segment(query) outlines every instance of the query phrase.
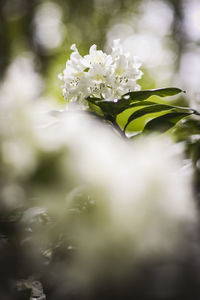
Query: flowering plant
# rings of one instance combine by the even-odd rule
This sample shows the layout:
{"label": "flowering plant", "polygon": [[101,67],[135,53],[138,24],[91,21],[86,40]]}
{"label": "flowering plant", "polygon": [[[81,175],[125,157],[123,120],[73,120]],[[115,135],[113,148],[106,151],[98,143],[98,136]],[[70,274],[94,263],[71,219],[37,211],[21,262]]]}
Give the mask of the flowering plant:
{"label": "flowering plant", "polygon": [[112,50],[110,56],[97,49],[96,45],[92,45],[88,54],[83,57],[79,54],[75,44],[71,45],[72,53],[70,59],[66,64],[66,68],[60,78],[64,81],[63,92],[64,98],[67,100],[80,102],[91,95],[96,98],[113,100],[120,97],[125,93],[129,92],[132,90],[140,90],[140,86],[135,82],[142,77],[142,73],[139,69],[141,63],[137,57],[131,57],[129,53],[124,53],[119,40],[114,40]]}
{"label": "flowering plant", "polygon": [[[200,114],[193,109],[149,101],[146,100],[152,96],[156,96],[163,97],[176,95],[183,92],[181,89],[172,87],[166,88],[147,90],[140,90],[140,86],[136,81],[142,77],[143,72],[139,69],[141,65],[139,58],[124,52],[120,44],[120,40],[114,40],[111,53],[107,55],[102,51],[97,49],[96,45],[92,45],[88,55],[81,56],[78,51],[75,44],[70,47],[73,51],[67,63],[63,74],[59,74],[59,78],[63,81],[63,97],[69,102],[78,103],[84,105],[84,109],[91,111],[111,123],[119,131],[121,135],[126,136],[126,130],[129,124],[142,116],[147,115],[147,121],[142,131],[146,132],[154,130],[164,132],[171,128],[181,119],[192,114]],[[126,121],[126,124],[121,128],[117,121],[117,116],[128,108],[136,108]],[[165,114],[149,119],[150,114],[161,112]]]}

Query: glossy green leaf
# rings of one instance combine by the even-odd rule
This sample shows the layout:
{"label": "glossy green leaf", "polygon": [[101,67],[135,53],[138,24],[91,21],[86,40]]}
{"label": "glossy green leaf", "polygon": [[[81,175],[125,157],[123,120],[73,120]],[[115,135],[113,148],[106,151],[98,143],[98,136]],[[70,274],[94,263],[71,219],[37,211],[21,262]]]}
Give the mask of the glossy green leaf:
{"label": "glossy green leaf", "polygon": [[149,121],[144,128],[143,132],[157,131],[162,133],[170,129],[174,126],[175,126],[177,122],[181,120],[183,118],[192,114],[192,112],[171,112],[166,114],[153,119],[154,120]]}
{"label": "glossy green leaf", "polygon": [[116,103],[112,101],[104,101],[96,102],[95,104],[99,106],[102,110],[103,111],[110,115],[115,116],[119,114],[125,110],[131,108],[141,106],[146,106],[154,104],[154,102],[146,101],[142,101],[133,103],[129,103],[127,100],[123,99],[123,100],[124,101],[120,100],[117,102]]}
{"label": "glossy green leaf", "polygon": [[117,102],[101,100],[102,101],[97,100],[99,101],[92,102],[92,105],[98,106],[101,110],[107,114],[111,115],[115,117],[122,112],[127,109],[136,107],[141,106],[146,106],[154,104],[156,104],[155,102],[145,101],[140,101],[132,103],[133,102],[125,99],[119,99]]}
{"label": "glossy green leaf", "polygon": [[91,103],[95,103],[97,101],[102,101],[102,99],[100,98],[89,96],[85,99],[87,100]]}
{"label": "glossy green leaf", "polygon": [[163,88],[161,89],[154,89],[150,90],[136,91],[130,92],[124,95],[123,95],[121,99],[116,99],[113,101],[104,100],[100,98],[93,97],[89,97],[87,98],[88,102],[100,107],[105,114],[110,115],[115,118],[119,114],[123,112],[123,111],[132,107],[139,106],[143,106],[138,103],[139,104],[135,104],[135,102],[139,102],[142,101],[144,106],[152,104],[145,101],[144,103],[144,99],[145,100],[152,96],[158,96],[163,97],[168,96],[172,96],[177,94],[183,92],[181,89],[175,88]]}
{"label": "glossy green leaf", "polygon": [[88,102],[90,103],[89,104],[90,112],[91,112],[97,115],[98,116],[102,116],[103,117],[104,116],[103,112],[99,106],[97,106],[93,103]]}
{"label": "glossy green leaf", "polygon": [[126,100],[139,101],[145,100],[152,96],[157,96],[162,97],[173,96],[185,91],[183,91],[178,88],[171,87],[169,88],[163,88],[146,90],[138,91],[134,91],[124,94],[123,96]]}
{"label": "glossy green leaf", "polygon": [[127,127],[130,123],[136,119],[145,115],[148,114],[159,112],[167,110],[174,109],[174,107],[170,105],[162,104],[154,104],[140,109],[134,112],[131,115],[128,119],[128,120],[124,128],[124,132],[125,131]]}

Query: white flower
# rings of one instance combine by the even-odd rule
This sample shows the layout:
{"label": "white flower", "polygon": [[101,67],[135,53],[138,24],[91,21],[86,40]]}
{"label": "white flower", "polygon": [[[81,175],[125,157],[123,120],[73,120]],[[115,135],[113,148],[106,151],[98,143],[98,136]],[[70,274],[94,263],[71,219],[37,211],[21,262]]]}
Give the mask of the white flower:
{"label": "white flower", "polygon": [[71,49],[73,50],[69,60],[67,61],[65,70],[59,77],[63,82],[63,95],[66,100],[74,102],[84,102],[86,97],[90,95],[107,100],[112,100],[121,96],[127,92],[140,89],[140,86],[135,82],[142,77],[142,73],[139,69],[141,64],[137,57],[131,57],[128,53],[124,53],[119,40],[114,40],[111,54],[107,54],[97,48],[95,44],[90,47],[89,54],[82,57],[79,53],[75,45],[72,45]]}
{"label": "white flower", "polygon": [[100,64],[100,65],[109,66],[112,62],[112,58],[111,56],[104,53],[100,50],[97,50],[97,46],[96,45],[92,45],[89,52],[89,55],[84,56],[85,61],[87,61],[89,65],[87,66],[92,66]]}

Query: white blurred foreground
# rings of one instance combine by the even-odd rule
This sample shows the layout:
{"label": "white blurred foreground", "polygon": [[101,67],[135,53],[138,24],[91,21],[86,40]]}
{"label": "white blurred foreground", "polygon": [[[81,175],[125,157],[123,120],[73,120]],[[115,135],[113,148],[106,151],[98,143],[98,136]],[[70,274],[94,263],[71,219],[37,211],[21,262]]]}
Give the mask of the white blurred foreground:
{"label": "white blurred foreground", "polygon": [[[96,120],[84,112],[73,111],[53,112],[44,112],[44,105],[39,102],[32,102],[28,94],[14,99],[14,89],[10,95],[3,84],[1,91],[0,113],[1,117],[0,141],[2,147],[1,158],[4,174],[2,193],[3,204],[9,211],[19,206],[28,208],[23,217],[23,222],[29,222],[31,210],[35,214],[45,213],[58,224],[56,233],[50,230],[44,234],[42,230],[35,231],[31,251],[36,251],[39,247],[51,260],[55,235],[66,240],[66,252],[74,249],[73,260],[62,265],[61,276],[82,286],[87,285],[93,281],[99,273],[107,272],[114,276],[115,272],[128,272],[136,263],[156,256],[167,257],[171,255],[176,255],[176,248],[196,221],[195,207],[192,194],[191,181],[191,172],[185,171],[181,145],[172,142],[168,137],[149,136],[137,139],[133,142],[122,140],[112,129]],[[39,171],[43,161],[48,157],[50,162],[47,172],[53,177],[52,184],[41,180]],[[38,174],[36,185],[34,174]],[[34,76],[36,86],[39,80]],[[32,202],[31,198],[38,199]]]}

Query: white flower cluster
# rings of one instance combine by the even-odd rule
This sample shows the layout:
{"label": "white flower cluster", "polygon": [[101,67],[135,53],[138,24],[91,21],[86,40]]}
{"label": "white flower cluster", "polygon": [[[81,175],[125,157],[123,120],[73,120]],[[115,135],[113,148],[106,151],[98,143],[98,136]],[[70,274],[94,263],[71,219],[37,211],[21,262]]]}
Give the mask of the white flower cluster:
{"label": "white flower cluster", "polygon": [[97,49],[96,45],[92,45],[90,49],[89,54],[82,57],[78,51],[75,44],[70,47],[73,51],[70,57],[66,64],[66,67],[63,74],[59,74],[59,78],[63,81],[63,95],[66,100],[74,102],[83,102],[86,97],[90,95],[107,100],[113,100],[130,91],[139,90],[140,86],[135,82],[142,77],[142,71],[138,69],[141,65],[139,58],[123,52],[122,46],[120,44],[120,40],[114,40],[111,54],[107,55],[102,51]]}

